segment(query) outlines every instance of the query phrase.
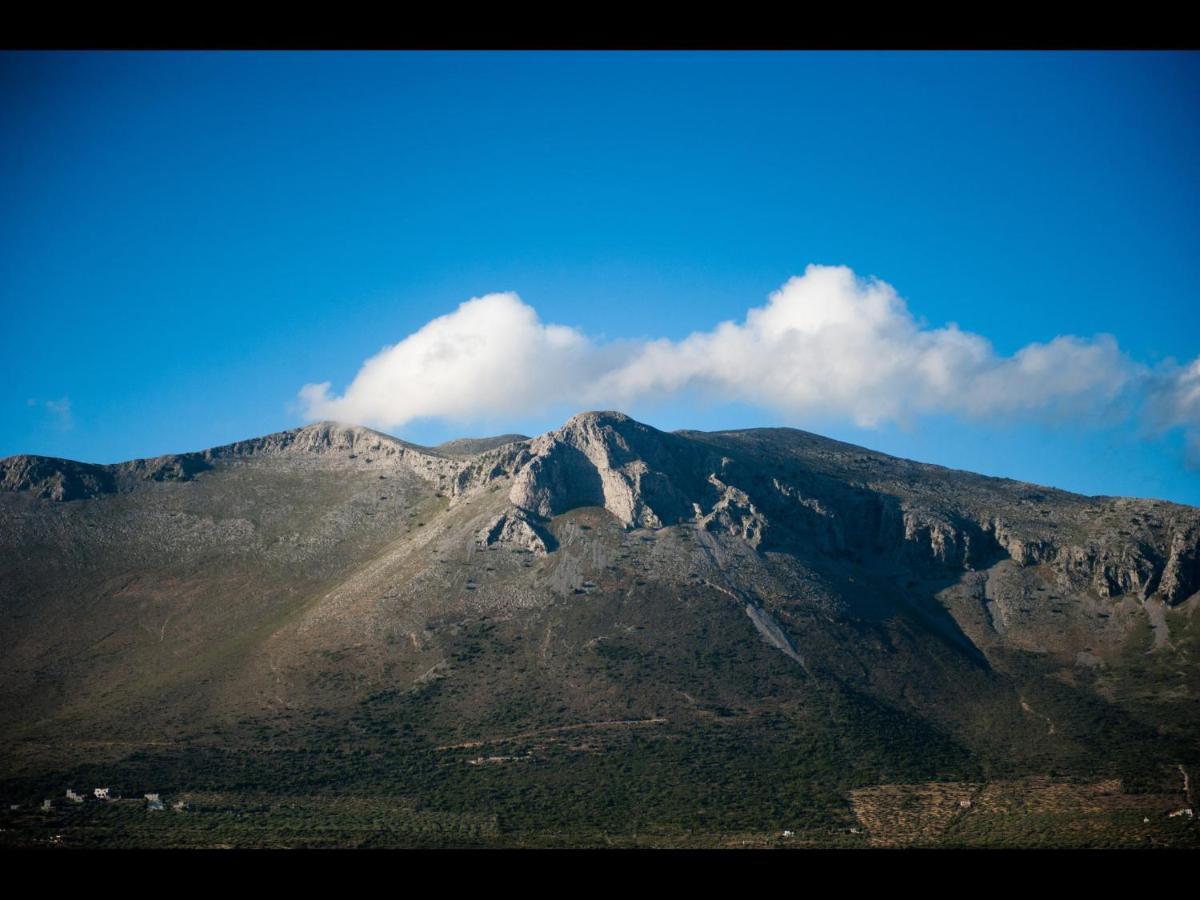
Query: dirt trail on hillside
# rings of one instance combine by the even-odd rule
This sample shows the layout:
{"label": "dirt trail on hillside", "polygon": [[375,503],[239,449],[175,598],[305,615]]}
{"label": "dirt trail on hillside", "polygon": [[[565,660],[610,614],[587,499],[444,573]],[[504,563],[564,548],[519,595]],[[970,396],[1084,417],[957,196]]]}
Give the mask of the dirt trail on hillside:
{"label": "dirt trail on hillside", "polygon": [[664,724],[669,720],[661,716],[647,719],[600,721],[542,728],[508,736],[480,739],[436,747],[435,750],[465,749],[474,748],[490,744],[509,742],[552,734],[588,729],[631,727]]}

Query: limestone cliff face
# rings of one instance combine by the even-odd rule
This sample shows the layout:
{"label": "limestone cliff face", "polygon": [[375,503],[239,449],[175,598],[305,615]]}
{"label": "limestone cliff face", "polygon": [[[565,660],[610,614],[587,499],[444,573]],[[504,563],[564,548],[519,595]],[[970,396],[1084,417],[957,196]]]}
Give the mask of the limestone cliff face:
{"label": "limestone cliff face", "polygon": [[1131,595],[1143,601],[1155,595],[1172,606],[1200,591],[1200,570],[1196,564],[1200,554],[1200,513],[1180,507],[1157,530],[1140,532],[1106,523],[1078,521],[1064,534],[1048,533],[1042,525],[1028,523],[1012,524],[1001,518],[988,518],[960,510],[949,516],[924,510],[903,512],[904,539],[912,554],[937,565],[968,570],[986,567],[1004,555],[1023,567],[1043,567],[1062,591],[1089,591],[1102,599]]}
{"label": "limestone cliff face", "polygon": [[[876,559],[877,565],[921,570],[968,571],[986,568],[1007,556],[1023,567],[1044,566],[1064,591],[1089,591],[1101,598],[1156,596],[1174,605],[1200,591],[1200,511],[1154,501],[1080,497],[1033,486],[912,464],[887,457],[821,448],[822,476],[785,459],[777,473],[769,461],[713,434],[711,444],[657,431],[618,413],[584,413],[553,432],[485,457],[459,476],[460,491],[465,495],[496,478],[512,479],[508,498],[526,526],[581,506],[603,506],[628,528],[661,528],[684,522],[745,541],[759,551],[803,552]],[[873,467],[866,478],[858,471],[865,459]]]}
{"label": "limestone cliff face", "polygon": [[1159,591],[1166,602],[1173,605],[1178,604],[1200,590],[1200,526],[1194,525],[1186,529],[1178,531],[1172,537],[1168,557],[1159,586]]}
{"label": "limestone cliff face", "polygon": [[1178,507],[1170,517],[1150,531],[1102,523],[1090,523],[1090,531],[1062,540],[1013,527],[998,519],[983,523],[996,535],[999,543],[1013,560],[1024,566],[1045,566],[1063,590],[1088,590],[1106,599],[1130,594],[1144,600],[1156,595],[1170,605],[1178,604],[1200,590],[1200,571],[1196,568],[1200,543],[1200,517],[1195,510]]}
{"label": "limestone cliff face", "polygon": [[768,524],[767,520],[745,491],[725,483],[714,473],[709,476],[709,482],[719,493],[719,498],[706,514],[699,503],[693,503],[694,515],[697,524],[705,529],[739,537],[757,549],[762,544]]}
{"label": "limestone cliff face", "polygon": [[477,543],[482,547],[501,545],[523,550],[538,556],[544,556],[549,552],[550,542],[543,530],[518,508],[506,512],[491,520],[477,535]]}
{"label": "limestone cliff face", "polygon": [[1156,501],[1088,497],[901,460],[788,429],[666,434],[614,411],[577,414],[560,428],[528,441],[515,435],[453,443],[454,454],[413,445],[365,428],[326,422],[203,451],[102,466],[24,455],[0,461],[0,490],[26,492],[48,501],[71,501],[134,488],[151,481],[190,481],[217,465],[259,458],[414,473],[456,505],[500,484],[507,490],[509,509],[483,529],[478,541],[542,554],[554,552],[546,520],[578,507],[602,506],[627,528],[659,529],[685,523],[745,542],[760,553],[778,552],[868,562],[879,571],[949,573],[984,569],[1007,557],[1021,567],[1039,567],[1065,591],[1088,592],[1099,598],[1130,596],[1178,605],[1200,591],[1200,510]]}
{"label": "limestone cliff face", "polygon": [[712,493],[699,462],[705,454],[685,440],[654,430],[619,413],[584,413],[573,418],[561,428],[530,441],[527,459],[520,460],[509,496],[513,505],[545,518],[581,506],[603,506],[628,527],[658,528],[691,518],[693,497]]}

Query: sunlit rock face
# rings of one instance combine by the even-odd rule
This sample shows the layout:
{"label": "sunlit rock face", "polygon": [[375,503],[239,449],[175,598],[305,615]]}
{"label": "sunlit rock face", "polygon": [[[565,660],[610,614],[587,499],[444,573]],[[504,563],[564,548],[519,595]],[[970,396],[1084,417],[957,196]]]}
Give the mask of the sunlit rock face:
{"label": "sunlit rock face", "polygon": [[699,464],[707,454],[681,438],[660,432],[619,413],[583,413],[572,418],[563,427],[529,442],[529,459],[518,469],[509,497],[513,505],[547,518],[578,506],[603,506],[628,527],[663,527],[691,517],[693,497],[712,494]]}

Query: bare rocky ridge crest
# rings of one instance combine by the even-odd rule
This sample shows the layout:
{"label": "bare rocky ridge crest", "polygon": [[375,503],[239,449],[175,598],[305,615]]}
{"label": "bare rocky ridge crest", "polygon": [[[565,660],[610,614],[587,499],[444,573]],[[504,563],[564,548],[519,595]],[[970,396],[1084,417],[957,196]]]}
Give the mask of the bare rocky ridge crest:
{"label": "bare rocky ridge crest", "polygon": [[[1200,590],[1200,510],[1156,501],[1081,497],[1014,482],[923,466],[957,482],[951,497],[928,491],[920,477],[906,479],[906,483],[850,482],[810,477],[803,486],[767,476],[735,446],[707,447],[682,436],[659,432],[618,413],[587,413],[576,416],[559,429],[464,468],[455,484],[459,492],[470,492],[497,478],[511,478],[510,512],[482,538],[484,544],[512,541],[523,548],[546,553],[539,522],[579,506],[603,506],[628,528],[659,528],[691,520],[706,530],[740,537],[755,548],[788,550],[801,545],[841,555],[858,546],[889,560],[965,570],[985,568],[1007,555],[1020,566],[1047,566],[1064,590],[1090,590],[1107,599],[1131,594],[1144,601],[1153,595],[1174,606]],[[879,467],[918,465],[871,453]],[[1071,500],[1066,509],[1053,509],[1063,497]]]}
{"label": "bare rocky ridge crest", "polygon": [[1200,510],[1159,501],[1083,497],[1045,488],[905,461],[787,429],[713,433],[664,433],[614,411],[577,414],[560,428],[530,440],[515,436],[449,443],[444,450],[416,446],[369,429],[325,422],[202,451],[101,466],[30,455],[0,460],[0,488],[54,501],[70,501],[134,490],[147,482],[188,481],[221,464],[262,457],[326,458],[331,464],[407,470],[436,486],[452,505],[499,484],[508,488],[509,509],[487,523],[475,538],[481,546],[501,545],[541,555],[554,551],[546,525],[550,518],[580,507],[604,507],[627,529],[658,529],[689,521],[707,531],[740,539],[759,551],[814,551],[834,556],[872,557],[882,566],[913,565],[963,571],[983,569],[1006,557],[1022,567],[1044,567],[1064,590],[1089,590],[1104,598],[1131,596],[1178,605],[1200,590]]}

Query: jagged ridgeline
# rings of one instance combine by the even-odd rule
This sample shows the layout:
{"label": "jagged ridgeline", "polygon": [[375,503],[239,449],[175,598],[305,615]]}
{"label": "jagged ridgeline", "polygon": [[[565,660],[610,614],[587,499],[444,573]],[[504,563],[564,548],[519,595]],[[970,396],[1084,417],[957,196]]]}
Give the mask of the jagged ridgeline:
{"label": "jagged ridgeline", "polygon": [[[1197,844],[1190,780],[1200,765],[1200,669],[1196,664],[1200,570],[1200,510],[1160,501],[1093,497],[910,462],[792,429],[664,433],[617,413],[586,413],[533,440],[516,434],[422,448],[367,429],[324,423],[199,452],[105,466],[28,456],[0,460],[0,755],[7,841],[156,845],[528,845]],[[187,807],[151,815],[120,800],[23,809],[98,785]]]}

